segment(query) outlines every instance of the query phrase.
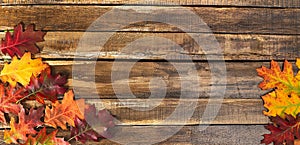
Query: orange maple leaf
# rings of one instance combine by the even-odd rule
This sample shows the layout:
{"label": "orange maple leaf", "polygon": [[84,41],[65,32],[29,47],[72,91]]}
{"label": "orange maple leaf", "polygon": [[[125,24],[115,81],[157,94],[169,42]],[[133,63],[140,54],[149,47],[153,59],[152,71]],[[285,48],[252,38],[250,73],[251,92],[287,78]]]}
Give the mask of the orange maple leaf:
{"label": "orange maple leaf", "polygon": [[264,107],[268,109],[268,111],[263,111],[263,113],[267,116],[277,116],[277,115],[283,118],[286,116],[284,115],[291,115],[294,117],[296,117],[299,112],[300,114],[300,99],[298,95],[294,93],[291,93],[291,95],[288,95],[282,91],[276,90],[277,91],[273,91],[261,97],[264,101]]}
{"label": "orange maple leaf", "polygon": [[41,58],[33,59],[31,59],[31,53],[28,52],[27,54],[26,52],[20,60],[15,56],[13,57],[11,62],[10,64],[6,63],[5,62],[4,67],[0,74],[0,77],[3,82],[7,82],[13,87],[15,87],[17,82],[21,83],[22,85],[26,87],[29,83],[32,75],[36,77],[37,76],[45,69],[50,66],[46,65],[48,64],[43,63]]}
{"label": "orange maple leaf", "polygon": [[[260,88],[265,90],[270,89],[275,89],[275,91],[273,91],[261,97],[264,101],[264,107],[269,110],[262,112],[267,116],[277,116],[277,115],[284,118],[287,113],[287,115],[291,115],[295,118],[298,113],[300,113],[300,97],[299,99],[300,91],[300,80],[298,80],[297,75],[295,78],[292,66],[292,64],[287,61],[284,62],[284,68],[282,72],[277,62],[273,61],[271,61],[271,68],[269,69],[265,67],[264,67],[257,69],[258,75],[264,78],[263,82],[259,84]],[[298,68],[300,65],[300,61],[298,58],[297,63]]]}
{"label": "orange maple leaf", "polygon": [[66,123],[67,123],[71,126],[75,126],[74,121],[76,116],[77,116],[81,119],[85,118],[83,112],[81,112],[81,107],[85,107],[83,106],[79,107],[77,103],[82,101],[80,100],[75,101],[74,99],[74,95],[72,91],[67,91],[69,92],[65,93],[62,103],[57,102],[53,104],[51,110],[47,105],[45,112],[45,117],[44,121],[46,125],[51,126],[55,128],[60,127],[65,130],[67,129],[66,127]]}
{"label": "orange maple leaf", "polygon": [[284,68],[282,72],[278,64],[278,63],[272,60],[271,63],[271,68],[269,69],[263,66],[262,68],[257,69],[258,75],[264,78],[263,83],[262,81],[259,85],[259,87],[264,90],[272,89],[277,88],[275,89],[281,90],[288,94],[288,95],[293,92],[293,93],[300,94],[300,86],[299,81],[295,76],[294,78],[294,73],[292,68],[292,64],[290,63],[286,60],[284,63]]}

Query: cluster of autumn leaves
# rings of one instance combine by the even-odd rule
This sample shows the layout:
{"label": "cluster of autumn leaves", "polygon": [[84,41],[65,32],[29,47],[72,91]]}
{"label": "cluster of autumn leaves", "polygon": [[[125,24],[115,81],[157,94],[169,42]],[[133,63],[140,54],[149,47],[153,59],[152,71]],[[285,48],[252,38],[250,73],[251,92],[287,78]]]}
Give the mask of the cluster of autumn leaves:
{"label": "cluster of autumn leaves", "polygon": [[263,139],[261,143],[269,144],[273,143],[276,145],[284,143],[288,145],[293,145],[295,139],[300,139],[300,76],[300,59],[296,59],[296,65],[298,70],[298,74],[294,74],[293,67],[291,63],[287,61],[283,63],[283,71],[278,63],[279,62],[271,61],[271,67],[269,68],[264,67],[257,69],[258,75],[265,79],[258,86],[263,90],[268,90],[272,89],[272,91],[262,96],[264,102],[264,106],[267,110],[263,112],[265,116],[269,116],[272,123],[265,127],[270,131],[270,134],[265,134]]}
{"label": "cluster of autumn leaves", "polygon": [[[41,42],[46,33],[39,31],[35,31],[33,25],[28,26],[23,31],[23,25],[19,24],[14,28],[13,33],[7,31],[4,39],[2,39],[0,49],[2,53],[11,56],[12,60],[5,63],[0,73],[0,123],[9,125],[11,128],[4,131],[4,137],[2,142],[9,144],[13,143],[27,145],[45,144],[50,145],[66,145],[73,139],[84,143],[88,140],[98,141],[102,138],[107,138],[112,137],[108,130],[114,126],[113,117],[105,110],[97,110],[95,106],[86,104],[83,99],[75,100],[74,95],[72,90],[68,90],[66,85],[67,78],[58,74],[52,75],[51,68],[48,64],[43,62],[41,58],[32,58],[34,54],[38,53],[40,49],[36,46],[36,42]],[[58,127],[64,130],[71,130],[69,141],[65,141],[64,138],[57,138]],[[45,127],[51,127],[56,129],[48,134]],[[94,125],[104,130],[93,130]],[[63,99],[59,102],[58,97],[63,95]]]}

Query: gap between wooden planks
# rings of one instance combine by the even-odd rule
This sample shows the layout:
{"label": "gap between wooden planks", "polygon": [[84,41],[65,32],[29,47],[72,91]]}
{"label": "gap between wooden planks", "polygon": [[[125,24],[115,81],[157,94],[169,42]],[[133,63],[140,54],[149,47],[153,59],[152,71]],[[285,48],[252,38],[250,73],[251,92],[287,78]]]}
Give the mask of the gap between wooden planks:
{"label": "gap between wooden planks", "polygon": [[[299,34],[299,23],[298,18],[300,14],[300,9],[282,9],[260,8],[226,8],[204,7],[184,7],[189,10],[190,10],[200,17],[211,29],[213,33],[225,33],[246,34],[250,33],[255,34],[287,34],[294,35]],[[0,21],[0,30],[4,30],[13,26],[22,21],[27,24],[31,23],[35,23],[38,29],[43,29],[49,31],[84,31],[98,18],[107,12],[114,8],[118,9],[117,7],[109,6],[78,6],[52,5],[50,6],[39,5],[35,6],[2,6],[0,9]],[[152,17],[163,17],[167,14],[176,16],[176,20],[179,22],[186,22],[186,13],[182,11],[181,7],[148,7],[146,12],[143,7],[137,6],[129,6],[120,10],[126,15],[126,19],[134,19],[138,16],[143,18]],[[181,30],[174,26],[156,22],[142,22],[138,23],[135,23],[124,28],[120,31],[140,31],[163,32],[180,32]],[[108,19],[92,28],[95,31],[113,31],[111,26],[118,27],[125,21],[120,20]],[[187,23],[190,28],[201,28],[195,32],[211,32],[203,28],[199,22],[192,22]]]}

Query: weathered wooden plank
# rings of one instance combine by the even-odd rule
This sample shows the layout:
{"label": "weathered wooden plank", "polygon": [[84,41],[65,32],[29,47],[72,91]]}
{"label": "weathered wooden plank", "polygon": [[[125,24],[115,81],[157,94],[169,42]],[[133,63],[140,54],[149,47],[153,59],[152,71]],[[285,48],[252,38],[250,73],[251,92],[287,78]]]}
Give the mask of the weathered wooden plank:
{"label": "weathered wooden plank", "polygon": [[149,1],[131,0],[44,0],[40,1],[32,0],[3,0],[1,1],[0,1],[2,5],[12,5],[33,4],[94,4],[103,5],[108,4],[112,5],[114,4],[118,5],[122,4],[126,4],[153,5],[195,5],[200,6],[198,5],[221,6],[239,6],[260,7],[300,7],[300,2],[297,0],[283,0],[279,1],[269,0],[225,0],[227,1],[221,0],[153,0]]}
{"label": "weathered wooden plank", "polygon": [[[181,96],[181,80],[178,74],[172,63],[166,62],[137,62],[131,70],[129,78],[120,78],[115,81],[111,80],[112,71],[117,74],[124,74],[129,68],[118,68],[112,69],[112,65],[119,65],[118,63],[109,61],[101,61],[96,63],[95,70],[95,75],[87,74],[91,71],[87,68],[90,64],[87,62],[78,62],[74,63],[71,61],[47,61],[52,65],[55,72],[60,72],[65,74],[69,74],[69,85],[81,92],[81,95],[88,96],[98,95],[102,98],[115,98],[115,89],[118,89],[123,95],[128,96],[132,93],[139,98],[148,98],[151,94],[150,89],[159,90],[161,89],[160,84],[148,86],[152,78],[159,77],[165,82],[167,91],[165,97],[178,98]],[[266,92],[261,90],[256,86],[263,80],[257,75],[256,68],[263,66],[269,66],[269,62],[225,62],[226,68],[227,80],[225,98],[258,98]],[[188,90],[192,93],[199,93],[201,98],[205,98],[213,96],[210,91],[212,84],[217,88],[223,88],[225,84],[221,84],[217,82],[211,82],[212,77],[208,63],[201,62],[194,63],[198,73],[200,88],[196,90]],[[82,75],[77,76],[75,80],[72,80],[72,67],[80,69],[76,73]],[[177,63],[172,62],[174,64],[184,66],[185,69],[191,69],[190,64],[185,62]],[[129,80],[130,91],[122,87],[118,87],[118,85],[127,85]],[[91,85],[95,84],[97,92],[91,89]],[[95,76],[95,83],[89,79],[93,76]],[[183,75],[184,76],[189,75],[187,70]],[[129,64],[125,62],[121,65],[128,66]],[[191,81],[196,78],[192,75]],[[113,89],[112,82],[115,84]],[[153,96],[156,97],[163,97],[161,96]]]}
{"label": "weathered wooden plank", "polygon": [[[86,67],[90,65],[88,62],[79,62],[74,63],[71,61],[47,61],[53,68],[54,72],[68,75],[69,79],[68,85],[76,91],[80,93],[81,96],[96,96],[96,98],[116,98],[116,90],[123,94],[119,97],[130,98],[133,93],[138,98],[147,98],[154,92],[149,90],[156,90],[162,93],[163,88],[160,83],[152,82],[153,84],[149,86],[152,79],[159,78],[166,84],[165,87],[166,91],[165,95],[153,96],[155,98],[159,98],[163,97],[168,98],[190,97],[183,95],[181,96],[183,89],[181,86],[182,81],[193,81],[197,78],[194,75],[184,79],[179,76],[177,70],[172,65],[172,63],[164,62],[137,62],[131,70],[129,78],[118,78],[114,81],[111,80],[112,74],[112,65],[119,65],[109,61],[105,61],[97,62],[95,68],[95,75],[89,74],[90,70]],[[238,98],[249,99],[254,98],[256,99],[268,91],[263,91],[258,88],[258,85],[263,79],[257,76],[256,68],[263,66],[269,66],[269,62],[225,62],[226,70],[227,84],[223,84],[218,82],[211,82],[212,76],[208,63],[201,62],[194,63],[198,73],[199,89],[193,90],[194,89],[187,90],[192,94],[199,94],[199,98],[205,98],[214,97],[214,93],[210,90],[213,86],[217,89],[222,89],[226,87],[224,98]],[[120,68],[115,68],[113,72],[117,75],[125,74],[128,69]],[[72,67],[80,68],[76,72],[77,76],[73,80],[72,75]],[[186,66],[185,70],[192,69],[188,63],[180,63],[181,66]],[[182,76],[186,76],[190,74],[187,70]],[[126,86],[129,84],[130,91],[128,90],[122,85]],[[93,75],[95,78],[95,82],[90,80]],[[94,84],[96,89],[91,89]],[[125,62],[123,66],[129,66]],[[173,64],[177,65],[179,64],[173,63]]]}
{"label": "weathered wooden plank", "polygon": [[[132,58],[136,59],[140,58],[157,59],[161,59],[168,56],[173,55],[172,59],[183,59],[185,58],[175,56],[186,54],[190,56],[193,60],[207,60],[206,55],[211,55],[216,54],[217,51],[207,51],[201,48],[201,44],[197,45],[189,35],[184,33],[117,33],[106,42],[106,43],[99,58],[113,58],[128,59]],[[300,40],[298,42],[298,36],[266,35],[243,35],[221,34],[214,34],[220,46],[223,51],[224,59],[227,60],[254,60],[287,59],[299,57]],[[49,57],[48,54],[52,55],[55,57],[83,57],[81,56],[74,56],[74,52],[76,51],[78,44],[83,33],[78,32],[76,33],[70,32],[65,35],[61,33],[56,34],[50,33],[46,37],[46,41],[42,47],[44,46],[44,52],[42,53],[42,57]],[[155,38],[150,41],[144,37],[156,37],[160,40],[160,37],[168,39],[176,43],[171,45],[170,42],[160,43]],[[124,47],[128,47],[132,42],[138,40],[139,42],[133,44],[132,48],[128,50],[124,50]],[[184,48],[180,50],[176,48],[176,44]],[[64,55],[64,51],[68,51],[66,55]],[[202,37],[200,33],[198,37]]]}
{"label": "weathered wooden plank", "polygon": [[[217,55],[215,51],[207,51],[197,44],[195,42],[187,33],[153,33],[125,32],[117,32],[109,39],[101,50],[99,48],[99,59],[111,59],[115,58],[120,59],[135,59],[144,58],[156,60],[165,58],[170,55],[174,60],[186,59],[178,56],[182,55],[187,55],[194,60],[207,60],[206,55]],[[224,56],[224,60],[259,60],[282,59],[292,59],[300,56],[300,43],[298,35],[269,35],[231,34],[214,34],[224,54],[218,54]],[[83,35],[90,33],[78,32],[48,32],[45,38],[45,42],[38,44],[43,51],[38,56],[45,58],[54,58],[52,59],[60,58],[87,58],[90,56],[76,55],[76,51]],[[163,42],[159,42],[156,40],[162,38],[166,38],[175,43],[173,44],[167,41]],[[108,32],[99,32],[99,35],[106,35]],[[0,33],[0,37],[4,37],[4,33]],[[181,49],[176,48],[176,45],[180,45]],[[92,49],[90,54],[95,53]],[[202,34],[197,34],[200,38]],[[153,39],[154,36],[157,39]]]}
{"label": "weathered wooden plank", "polygon": [[[94,104],[99,110],[104,108],[110,111],[112,115],[116,117],[116,121],[118,125],[183,125],[216,124],[265,124],[269,122],[268,118],[262,114],[263,106],[261,99],[225,99],[222,101],[216,101],[210,104],[212,105],[217,105],[221,104],[221,108],[215,118],[208,120],[208,118],[203,118],[203,111],[209,111],[207,115],[211,116],[215,115],[213,114],[217,109],[217,107],[214,107],[210,110],[206,110],[208,99],[148,99],[102,99],[86,99],[87,104]],[[30,101],[26,103],[26,106],[39,106],[41,105],[35,102]]]}
{"label": "weathered wooden plank", "polygon": [[[208,32],[199,21],[193,23],[194,18],[187,20],[188,11],[183,11],[181,7],[148,7],[146,8],[138,6],[133,6],[122,8],[118,7],[106,6],[56,6],[19,6],[15,7],[7,6],[2,6],[0,9],[0,22],[0,29],[2,30],[13,26],[21,21],[27,24],[30,23],[36,23],[38,29],[51,30],[58,30],[62,31],[66,30],[73,31],[79,30],[84,31],[89,27],[91,23],[101,16],[114,8],[114,10],[120,10],[126,17],[126,21],[135,19],[139,17],[151,20],[147,18],[153,18],[157,19],[156,22],[143,22],[131,24],[124,28],[123,25],[125,21],[119,18],[115,19],[109,17],[93,27],[93,31],[113,31],[112,27],[118,27],[122,26],[122,31],[154,31],[159,32],[163,31],[170,32],[180,32],[181,30],[173,25],[168,25],[161,23],[156,23],[164,20],[167,15],[172,15],[177,22],[184,23],[192,29],[185,31],[190,32]],[[299,34],[299,27],[300,27],[298,19],[300,13],[300,9],[280,9],[258,8],[225,8],[203,7],[186,7],[184,8],[194,12],[211,28],[214,33],[248,33],[271,34]]]}
{"label": "weathered wooden plank", "polygon": [[[268,133],[268,131],[264,129],[263,125],[249,125],[245,126],[241,125],[225,125],[221,126],[209,126],[205,131],[199,131],[198,126],[185,126],[172,136],[165,140],[155,144],[160,145],[197,145],[199,144],[204,145],[219,144],[242,145],[251,145],[260,144],[260,140],[263,139],[262,135]],[[119,126],[115,128],[116,132],[115,137],[110,140],[108,139],[103,139],[100,143],[90,142],[85,143],[91,145],[110,145],[129,144],[149,144],[149,142],[153,142],[158,141],[158,136],[165,132],[172,131],[178,128],[177,126],[168,126],[168,128],[161,126],[134,126],[130,127],[126,126]],[[69,138],[69,133],[66,131],[59,131],[58,134],[61,137]],[[150,129],[154,131],[146,133],[153,134],[143,138],[138,138],[146,132],[142,130],[150,130]],[[0,133],[0,138],[3,138],[3,130]],[[81,145],[81,143],[73,142],[71,143]]]}

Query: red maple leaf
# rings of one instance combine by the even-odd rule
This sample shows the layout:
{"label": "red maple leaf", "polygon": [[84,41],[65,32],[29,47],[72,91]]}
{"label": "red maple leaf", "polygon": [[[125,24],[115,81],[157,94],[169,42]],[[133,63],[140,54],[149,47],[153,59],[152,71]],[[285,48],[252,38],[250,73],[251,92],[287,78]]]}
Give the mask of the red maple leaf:
{"label": "red maple leaf", "polygon": [[44,104],[44,99],[47,99],[54,103],[57,99],[58,95],[63,95],[66,91],[68,89],[63,86],[67,83],[67,78],[58,74],[54,75],[55,76],[51,75],[51,71],[50,68],[47,68],[37,77],[32,76],[29,85],[26,87],[27,91],[27,92],[31,99],[35,99],[39,102],[43,104]]}
{"label": "red maple leaf", "polygon": [[20,89],[16,90],[15,88],[8,87],[4,87],[4,85],[2,84],[0,84],[0,122],[2,123],[6,123],[5,115],[3,114],[7,113],[18,114],[20,111],[20,105],[15,103],[24,96],[21,95],[24,89]]}
{"label": "red maple leaf", "polygon": [[13,36],[10,32],[6,32],[5,39],[2,39],[1,44],[0,50],[1,50],[3,54],[7,54],[11,56],[11,57],[15,56],[15,54],[20,57],[26,52],[24,51],[32,52],[30,53],[35,54],[39,52],[40,51],[38,47],[36,46],[36,42],[40,42],[44,41],[44,37],[46,33],[41,31],[34,31],[34,25],[32,24],[27,26],[24,32],[23,30],[23,26],[20,22],[14,29]]}
{"label": "red maple leaf", "polygon": [[280,145],[284,143],[285,143],[288,145],[293,145],[294,143],[295,138],[300,138],[300,118],[298,115],[297,118],[294,118],[294,117],[290,115],[286,115],[286,118],[284,119],[278,116],[274,117],[270,117],[270,118],[273,123],[266,126],[264,127],[267,129],[272,133],[268,134],[264,134],[264,139],[260,142],[262,143],[269,144],[273,142],[274,144],[275,145]]}

